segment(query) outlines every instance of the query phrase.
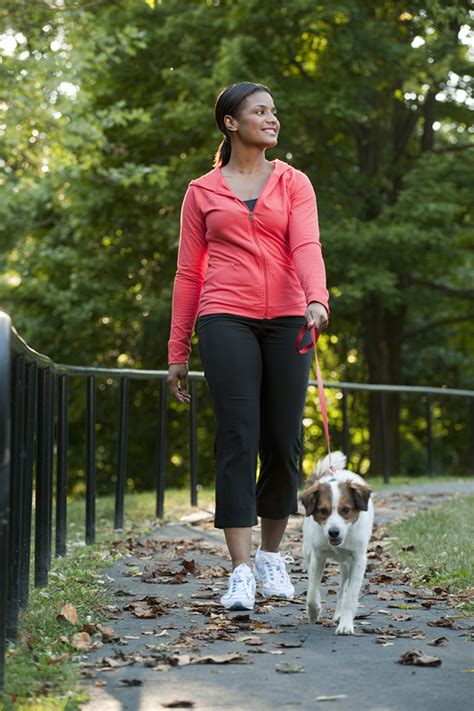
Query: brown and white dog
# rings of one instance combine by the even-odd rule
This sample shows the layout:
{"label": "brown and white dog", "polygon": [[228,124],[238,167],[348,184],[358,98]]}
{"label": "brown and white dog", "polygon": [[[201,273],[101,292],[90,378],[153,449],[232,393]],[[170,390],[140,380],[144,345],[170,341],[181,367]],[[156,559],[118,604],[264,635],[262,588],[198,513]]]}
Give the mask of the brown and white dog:
{"label": "brown and white dog", "polygon": [[333,621],[338,624],[335,634],[354,634],[353,622],[358,603],[358,599],[367,563],[367,549],[373,526],[373,505],[370,498],[371,490],[360,476],[345,469],[347,457],[341,452],[334,452],[331,456],[332,465],[336,470],[334,475],[329,468],[329,456],[317,463],[313,484],[300,496],[306,512],[303,528],[303,549],[308,575],[307,610],[309,621],[315,624],[321,613],[320,581],[328,558],[336,560],[340,564],[341,578]]}

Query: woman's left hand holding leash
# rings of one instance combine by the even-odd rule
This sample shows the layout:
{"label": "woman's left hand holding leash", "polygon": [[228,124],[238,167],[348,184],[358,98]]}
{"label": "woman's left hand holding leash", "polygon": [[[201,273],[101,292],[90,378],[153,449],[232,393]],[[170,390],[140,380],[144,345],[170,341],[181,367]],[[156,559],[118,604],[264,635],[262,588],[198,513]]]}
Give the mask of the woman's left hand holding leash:
{"label": "woman's left hand holding leash", "polygon": [[328,325],[329,320],[328,313],[324,306],[320,303],[314,301],[309,303],[304,314],[307,322],[307,327],[310,328],[314,325],[317,333],[325,329]]}

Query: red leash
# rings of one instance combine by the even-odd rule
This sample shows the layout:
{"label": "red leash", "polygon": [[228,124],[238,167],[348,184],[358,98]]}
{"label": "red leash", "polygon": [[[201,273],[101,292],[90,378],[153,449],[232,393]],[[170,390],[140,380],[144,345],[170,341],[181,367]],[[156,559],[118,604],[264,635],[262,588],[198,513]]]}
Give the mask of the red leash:
{"label": "red leash", "polygon": [[[316,367],[317,381],[319,400],[328,452],[330,468],[332,472],[336,472],[331,463],[331,454],[328,421],[326,403],[323,382],[317,355],[317,342],[321,332],[316,333],[314,325],[310,328],[305,323],[300,330],[297,337],[295,346],[298,353],[303,354],[307,353],[310,349],[314,347],[314,351]],[[304,346],[300,346],[308,329],[311,334],[311,343]]]}

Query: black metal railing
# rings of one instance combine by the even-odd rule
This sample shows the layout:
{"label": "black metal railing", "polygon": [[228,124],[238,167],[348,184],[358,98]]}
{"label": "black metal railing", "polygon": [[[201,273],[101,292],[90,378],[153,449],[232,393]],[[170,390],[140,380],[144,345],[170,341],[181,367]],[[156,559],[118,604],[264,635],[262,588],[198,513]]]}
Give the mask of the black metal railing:
{"label": "black metal railing", "polygon": [[[66,555],[68,467],[68,394],[70,377],[85,378],[86,396],[85,442],[86,446],[85,540],[89,545],[95,542],[97,377],[119,379],[120,387],[114,528],[123,528],[124,502],[127,466],[127,441],[130,379],[159,381],[156,481],[156,517],[163,518],[166,477],[168,397],[167,371],[95,368],[56,364],[49,358],[31,349],[14,329],[8,315],[0,311],[0,691],[3,683],[5,641],[15,639],[20,611],[28,604],[31,557],[32,518],[34,514],[34,586],[47,586],[52,557],[53,529],[53,501],[55,505],[55,556]],[[431,401],[432,396],[455,396],[469,401],[470,470],[474,475],[474,391],[437,388],[361,384],[338,382],[325,383],[325,387],[337,389],[341,394],[342,426],[342,447],[347,454],[350,442],[347,400],[348,393],[358,391],[380,392],[380,403],[384,480],[389,480],[385,399],[390,392],[419,394],[426,398],[427,448],[427,468],[430,473],[433,468]],[[189,460],[191,505],[197,505],[198,477],[197,416],[198,412],[197,383],[204,380],[203,373],[190,371],[189,382],[192,397],[189,412]]]}

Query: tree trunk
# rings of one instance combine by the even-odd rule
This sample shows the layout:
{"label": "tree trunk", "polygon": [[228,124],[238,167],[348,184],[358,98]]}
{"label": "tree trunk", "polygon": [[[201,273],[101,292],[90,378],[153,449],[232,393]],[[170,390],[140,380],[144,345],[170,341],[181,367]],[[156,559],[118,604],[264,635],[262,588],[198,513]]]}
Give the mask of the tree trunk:
{"label": "tree trunk", "polygon": [[[368,366],[369,384],[400,384],[401,358],[401,336],[405,315],[405,308],[392,312],[373,300],[366,305],[364,323],[364,354]],[[373,392],[369,394],[370,474],[382,474],[386,468],[389,475],[399,473],[399,420],[400,396],[396,394]],[[383,426],[383,419],[385,419],[385,433]]]}

